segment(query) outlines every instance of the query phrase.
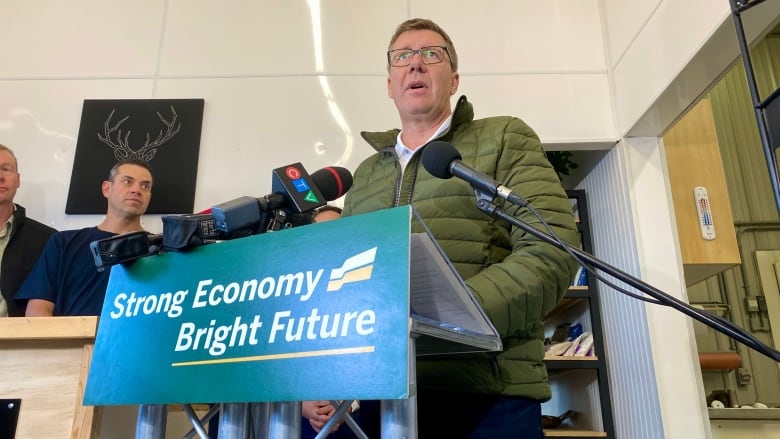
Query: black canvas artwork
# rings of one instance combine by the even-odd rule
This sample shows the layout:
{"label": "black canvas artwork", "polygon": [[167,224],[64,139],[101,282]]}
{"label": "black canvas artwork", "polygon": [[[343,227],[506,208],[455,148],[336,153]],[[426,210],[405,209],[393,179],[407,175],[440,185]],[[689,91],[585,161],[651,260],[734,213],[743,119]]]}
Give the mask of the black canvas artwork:
{"label": "black canvas artwork", "polygon": [[66,207],[66,214],[104,214],[106,210],[106,200],[101,193],[101,183],[107,179],[111,166],[124,159],[135,159],[147,162],[152,170],[154,181],[151,200],[147,214],[166,214],[191,213],[193,208],[204,103],[204,99],[123,99],[119,100],[84,100],[83,108]]}

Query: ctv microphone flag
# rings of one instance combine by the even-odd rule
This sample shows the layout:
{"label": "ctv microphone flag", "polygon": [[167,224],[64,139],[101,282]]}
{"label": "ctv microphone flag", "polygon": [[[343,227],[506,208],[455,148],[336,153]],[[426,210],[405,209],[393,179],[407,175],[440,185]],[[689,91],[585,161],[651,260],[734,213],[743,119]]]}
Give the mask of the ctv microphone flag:
{"label": "ctv microphone flag", "polygon": [[272,175],[272,189],[273,193],[279,193],[283,196],[287,205],[292,208],[295,213],[310,211],[324,205],[326,200],[317,186],[311,183],[312,180],[300,162],[274,169]]}

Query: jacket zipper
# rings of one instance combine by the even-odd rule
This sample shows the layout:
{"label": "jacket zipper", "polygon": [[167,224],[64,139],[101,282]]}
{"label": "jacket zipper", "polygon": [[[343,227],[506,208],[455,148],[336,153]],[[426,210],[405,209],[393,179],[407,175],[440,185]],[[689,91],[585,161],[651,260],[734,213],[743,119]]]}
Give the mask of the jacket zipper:
{"label": "jacket zipper", "polygon": [[[408,172],[413,172],[411,179],[411,184],[407,199],[407,204],[411,205],[412,198],[414,190],[416,183],[419,165],[419,158],[417,154],[407,165],[406,170]],[[393,207],[398,207],[400,202],[401,194],[401,190],[403,182],[403,170],[397,179],[395,197]],[[414,162],[414,166],[410,168],[409,164],[412,164],[412,160]],[[397,156],[396,158],[397,162],[398,160]],[[399,166],[400,168],[400,161]]]}
{"label": "jacket zipper", "polygon": [[[403,170],[401,172],[397,178],[396,183],[396,187],[394,200],[392,208],[393,207],[398,207],[399,205],[400,197],[400,193],[402,185]],[[400,168],[400,164],[399,162],[399,166]]]}

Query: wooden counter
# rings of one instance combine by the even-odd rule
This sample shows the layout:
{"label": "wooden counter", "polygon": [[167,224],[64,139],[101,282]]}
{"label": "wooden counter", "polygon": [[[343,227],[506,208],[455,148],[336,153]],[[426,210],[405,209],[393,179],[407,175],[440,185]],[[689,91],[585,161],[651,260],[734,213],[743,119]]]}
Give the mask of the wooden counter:
{"label": "wooden counter", "polygon": [[98,438],[100,417],[99,408],[81,405],[97,328],[97,317],[43,317],[33,318],[20,317],[16,318],[0,318],[0,398],[21,398],[21,405],[15,439]]}

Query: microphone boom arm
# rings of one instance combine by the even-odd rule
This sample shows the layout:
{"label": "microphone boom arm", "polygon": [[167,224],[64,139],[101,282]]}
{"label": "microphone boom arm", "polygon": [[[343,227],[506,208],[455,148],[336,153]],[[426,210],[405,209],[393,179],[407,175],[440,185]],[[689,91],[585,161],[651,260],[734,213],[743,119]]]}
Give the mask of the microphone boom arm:
{"label": "microphone boom arm", "polygon": [[492,197],[475,188],[477,199],[477,208],[491,217],[500,218],[547,243],[568,252],[580,260],[608,274],[686,315],[757,351],[775,361],[780,361],[780,352],[762,343],[740,328],[735,325],[728,325],[713,315],[697,309],[688,304],[617,268],[578,248],[572,246],[559,239],[539,230],[507,213],[494,203]]}

